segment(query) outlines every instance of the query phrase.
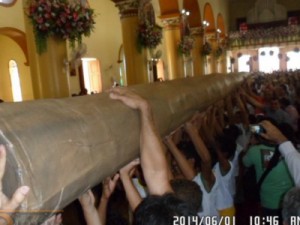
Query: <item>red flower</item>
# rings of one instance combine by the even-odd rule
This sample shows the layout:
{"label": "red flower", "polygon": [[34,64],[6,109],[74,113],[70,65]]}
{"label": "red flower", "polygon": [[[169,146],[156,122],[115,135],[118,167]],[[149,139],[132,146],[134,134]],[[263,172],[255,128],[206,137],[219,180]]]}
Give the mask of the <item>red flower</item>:
{"label": "red flower", "polygon": [[78,2],[76,3],[70,3],[66,0],[31,0],[28,6],[27,14],[31,21],[32,22],[36,38],[36,43],[38,48],[38,52],[42,52],[46,48],[42,46],[44,46],[46,42],[47,37],[51,36],[55,36],[59,38],[65,39],[69,39],[70,43],[74,46],[75,41],[81,42],[82,36],[89,36],[94,27],[94,11]]}

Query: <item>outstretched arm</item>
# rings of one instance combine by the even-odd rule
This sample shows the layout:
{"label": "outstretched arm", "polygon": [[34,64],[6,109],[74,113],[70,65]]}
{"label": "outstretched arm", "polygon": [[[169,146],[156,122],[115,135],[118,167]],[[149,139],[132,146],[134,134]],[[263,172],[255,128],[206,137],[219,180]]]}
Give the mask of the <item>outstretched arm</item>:
{"label": "outstretched arm", "polygon": [[168,192],[173,192],[169,182],[168,175],[168,166],[163,143],[159,137],[158,132],[155,126],[152,113],[151,108],[147,101],[133,92],[126,88],[114,88],[110,90],[110,96],[112,99],[119,100],[129,107],[138,110],[140,113],[141,124],[140,143],[140,153],[141,165],[146,183],[150,194],[162,195]]}
{"label": "outstretched arm", "polygon": [[245,98],[249,103],[255,107],[259,108],[260,109],[264,109],[265,106],[263,106],[265,105],[259,102],[253,97],[244,92],[241,93],[245,96]]}
{"label": "outstretched arm", "polygon": [[97,211],[95,207],[95,199],[94,195],[91,190],[89,190],[86,192],[78,198],[83,210],[83,212],[87,225],[101,225],[100,219]]}
{"label": "outstretched arm", "polygon": [[[196,173],[196,172],[189,163],[185,156],[184,155],[178,148],[175,143],[173,139],[173,135],[175,135],[175,133],[166,137],[165,142],[168,147],[169,150],[177,162],[178,165],[180,169],[183,174],[187,179],[191,180],[195,177]],[[177,131],[174,132],[178,132],[178,129]]]}
{"label": "outstretched arm", "polygon": [[190,121],[185,124],[185,128],[195,146],[196,149],[201,159],[201,173],[203,177],[206,181],[208,185],[208,189],[211,189],[213,186],[215,181],[215,177],[212,171],[212,163],[210,154],[196,128]]}
{"label": "outstretched arm", "polygon": [[102,183],[102,193],[99,206],[98,207],[98,213],[100,221],[102,225],[105,225],[106,223],[107,207],[109,199],[111,195],[114,191],[118,180],[120,176],[117,172],[117,174],[115,174],[113,178],[109,177],[106,178]]}
{"label": "outstretched arm", "polygon": [[120,169],[120,177],[121,179],[126,193],[127,199],[132,210],[133,212],[143,199],[141,197],[134,185],[131,178],[133,173],[136,168],[136,166],[140,164],[140,160],[139,159],[135,159]]}
{"label": "outstretched arm", "polygon": [[249,126],[248,111],[247,113],[246,107],[244,103],[241,98],[240,94],[239,92],[236,98],[237,104],[240,110],[241,114],[240,117],[241,115],[241,120],[245,127],[248,128]]}

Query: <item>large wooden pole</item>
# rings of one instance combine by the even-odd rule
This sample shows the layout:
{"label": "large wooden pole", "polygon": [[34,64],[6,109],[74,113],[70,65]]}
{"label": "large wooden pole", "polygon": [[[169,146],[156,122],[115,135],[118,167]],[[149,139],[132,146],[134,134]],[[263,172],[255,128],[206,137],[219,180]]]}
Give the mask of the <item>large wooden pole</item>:
{"label": "large wooden pole", "polygon": [[[60,209],[74,200],[87,189],[99,183],[105,177],[115,172],[122,166],[139,155],[139,130],[140,124],[138,112],[127,107],[120,102],[109,99],[108,93],[70,98],[38,100],[19,103],[0,103],[0,144],[4,143],[7,147],[7,166],[3,183],[3,191],[10,196],[19,185],[28,185],[32,188],[30,194],[22,209],[27,210],[47,210]],[[153,108],[155,122],[162,137],[170,132],[190,118],[197,111],[203,111],[210,105],[230,94],[242,82],[244,75],[217,75],[203,76],[149,84],[138,85],[129,87],[148,100]],[[41,215],[23,213],[16,221],[36,222]]]}

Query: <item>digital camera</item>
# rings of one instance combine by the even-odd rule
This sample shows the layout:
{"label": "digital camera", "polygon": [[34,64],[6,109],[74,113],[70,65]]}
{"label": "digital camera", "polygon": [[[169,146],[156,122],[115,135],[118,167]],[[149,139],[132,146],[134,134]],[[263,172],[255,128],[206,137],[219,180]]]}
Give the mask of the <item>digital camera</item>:
{"label": "digital camera", "polygon": [[258,134],[265,133],[265,129],[260,125],[251,125],[250,128],[252,133]]}

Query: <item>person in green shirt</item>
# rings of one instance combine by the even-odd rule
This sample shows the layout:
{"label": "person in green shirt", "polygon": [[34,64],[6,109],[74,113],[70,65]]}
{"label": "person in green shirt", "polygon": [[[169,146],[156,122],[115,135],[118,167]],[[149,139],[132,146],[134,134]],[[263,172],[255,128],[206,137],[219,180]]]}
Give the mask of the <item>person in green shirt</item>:
{"label": "person in green shirt", "polygon": [[[279,159],[279,161],[273,169],[269,173],[263,181],[259,191],[263,217],[264,216],[277,216],[281,219],[281,210],[282,200],[285,193],[291,189],[294,185],[293,181],[286,164],[283,159]],[[269,144],[264,141],[256,145],[250,147],[247,152],[244,156],[242,160],[244,166],[249,167],[254,166],[256,174],[256,181],[258,182],[260,178],[263,174],[267,167],[275,151],[275,145]]]}

